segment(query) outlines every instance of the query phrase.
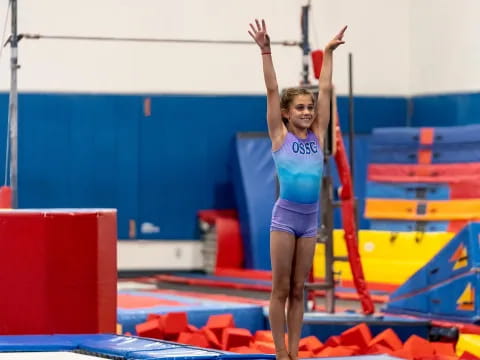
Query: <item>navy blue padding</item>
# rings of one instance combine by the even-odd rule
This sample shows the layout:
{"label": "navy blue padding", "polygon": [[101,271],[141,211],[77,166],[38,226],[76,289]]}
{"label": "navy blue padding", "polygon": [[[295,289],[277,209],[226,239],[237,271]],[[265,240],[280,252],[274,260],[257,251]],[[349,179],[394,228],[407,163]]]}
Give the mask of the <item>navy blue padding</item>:
{"label": "navy blue padding", "polygon": [[269,230],[272,210],[276,197],[275,167],[271,152],[271,142],[267,134],[249,133],[237,134],[234,150],[233,171],[233,181],[240,222],[241,232],[244,247],[245,267],[254,269],[271,270],[269,251]]}

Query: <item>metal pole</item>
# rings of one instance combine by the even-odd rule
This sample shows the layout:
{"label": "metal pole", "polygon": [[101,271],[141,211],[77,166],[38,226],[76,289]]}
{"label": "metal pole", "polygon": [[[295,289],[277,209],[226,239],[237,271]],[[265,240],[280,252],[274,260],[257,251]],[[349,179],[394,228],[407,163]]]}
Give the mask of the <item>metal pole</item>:
{"label": "metal pole", "polygon": [[302,80],[301,85],[310,85],[309,76],[309,57],[310,53],[309,36],[309,14],[310,4],[302,6],[301,24],[302,36],[302,48],[303,52],[302,59]]}
{"label": "metal pole", "polygon": [[17,13],[17,0],[11,0],[12,11],[10,44],[11,50],[11,86],[9,100],[9,124],[10,158],[10,184],[12,191],[12,208],[18,208],[18,181],[17,170],[18,158],[17,154],[18,148],[18,100],[17,79],[18,59]]}

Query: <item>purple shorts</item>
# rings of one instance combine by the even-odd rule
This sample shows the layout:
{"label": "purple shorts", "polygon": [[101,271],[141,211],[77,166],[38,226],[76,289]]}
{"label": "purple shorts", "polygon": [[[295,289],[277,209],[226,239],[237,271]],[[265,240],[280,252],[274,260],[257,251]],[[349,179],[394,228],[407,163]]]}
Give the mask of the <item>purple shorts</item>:
{"label": "purple shorts", "polygon": [[272,219],[270,229],[270,231],[280,231],[292,233],[298,238],[303,237],[317,237],[319,218],[319,203],[304,204],[290,201],[283,199],[278,199],[275,204],[272,213]]}

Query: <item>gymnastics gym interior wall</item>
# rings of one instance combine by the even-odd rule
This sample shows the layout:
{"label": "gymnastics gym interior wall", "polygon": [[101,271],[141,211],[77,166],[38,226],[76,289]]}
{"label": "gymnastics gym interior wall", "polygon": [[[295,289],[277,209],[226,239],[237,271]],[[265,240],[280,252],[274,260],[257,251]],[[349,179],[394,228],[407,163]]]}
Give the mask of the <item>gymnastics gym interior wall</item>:
{"label": "gymnastics gym interior wall", "polygon": [[[264,89],[259,50],[253,45],[213,45],[201,44],[33,40],[22,39],[19,48],[19,201],[21,207],[118,207],[120,268],[196,268],[201,257],[196,228],[196,210],[235,207],[228,157],[236,132],[266,131]],[[474,0],[458,2],[441,1],[443,8],[432,2],[370,0],[366,1],[340,0],[335,2],[312,1],[309,38],[313,49],[321,48],[342,25],[348,24],[347,44],[335,52],[334,79],[339,100],[340,117],[344,131],[348,131],[348,52],[354,54],[355,132],[368,135],[372,128],[381,126],[428,125],[434,119],[437,125],[472,121],[470,114],[478,109],[473,72],[479,45],[474,40],[474,32],[463,32],[468,26],[476,27]],[[228,2],[217,0],[142,0],[133,4],[127,0],[86,1],[73,3],[55,0],[19,2],[19,32],[49,35],[78,35],[190,39],[249,40],[248,23],[255,17],[266,19],[273,40],[300,40],[300,8],[306,1],[279,0]],[[280,88],[298,85],[301,75],[301,52],[299,48],[275,45],[273,50]],[[0,59],[0,148],[5,150],[9,81],[9,50],[7,46]],[[449,118],[440,113],[433,118],[429,115],[437,106],[450,109]],[[453,105],[448,93],[458,90],[463,92]],[[432,41],[438,43],[436,55],[426,50]],[[0,169],[5,169],[5,156],[0,154]],[[5,19],[6,5],[0,8],[0,19]],[[442,42],[446,31],[453,44]],[[451,45],[457,51],[455,62],[450,51]],[[438,87],[441,75],[448,86]],[[454,20],[447,19],[450,10],[457,15]],[[437,86],[443,94],[431,96]],[[131,251],[141,245],[146,251]],[[430,64],[427,72],[421,68],[424,64]],[[448,28],[440,28],[447,20]],[[466,106],[461,99],[470,100]]]}

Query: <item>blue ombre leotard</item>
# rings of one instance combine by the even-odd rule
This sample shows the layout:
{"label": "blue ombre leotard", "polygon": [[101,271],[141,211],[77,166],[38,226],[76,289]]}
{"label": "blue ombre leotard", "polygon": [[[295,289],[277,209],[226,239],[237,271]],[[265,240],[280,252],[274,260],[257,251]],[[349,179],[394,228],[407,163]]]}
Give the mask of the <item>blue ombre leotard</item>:
{"label": "blue ombre leotard", "polygon": [[293,134],[288,132],[281,148],[273,152],[273,156],[277,171],[280,187],[280,194],[272,213],[271,231],[286,231],[292,233],[297,237],[315,237],[317,233],[320,187],[323,171],[323,151],[314,132],[308,131],[307,137],[303,139],[298,138]]}

